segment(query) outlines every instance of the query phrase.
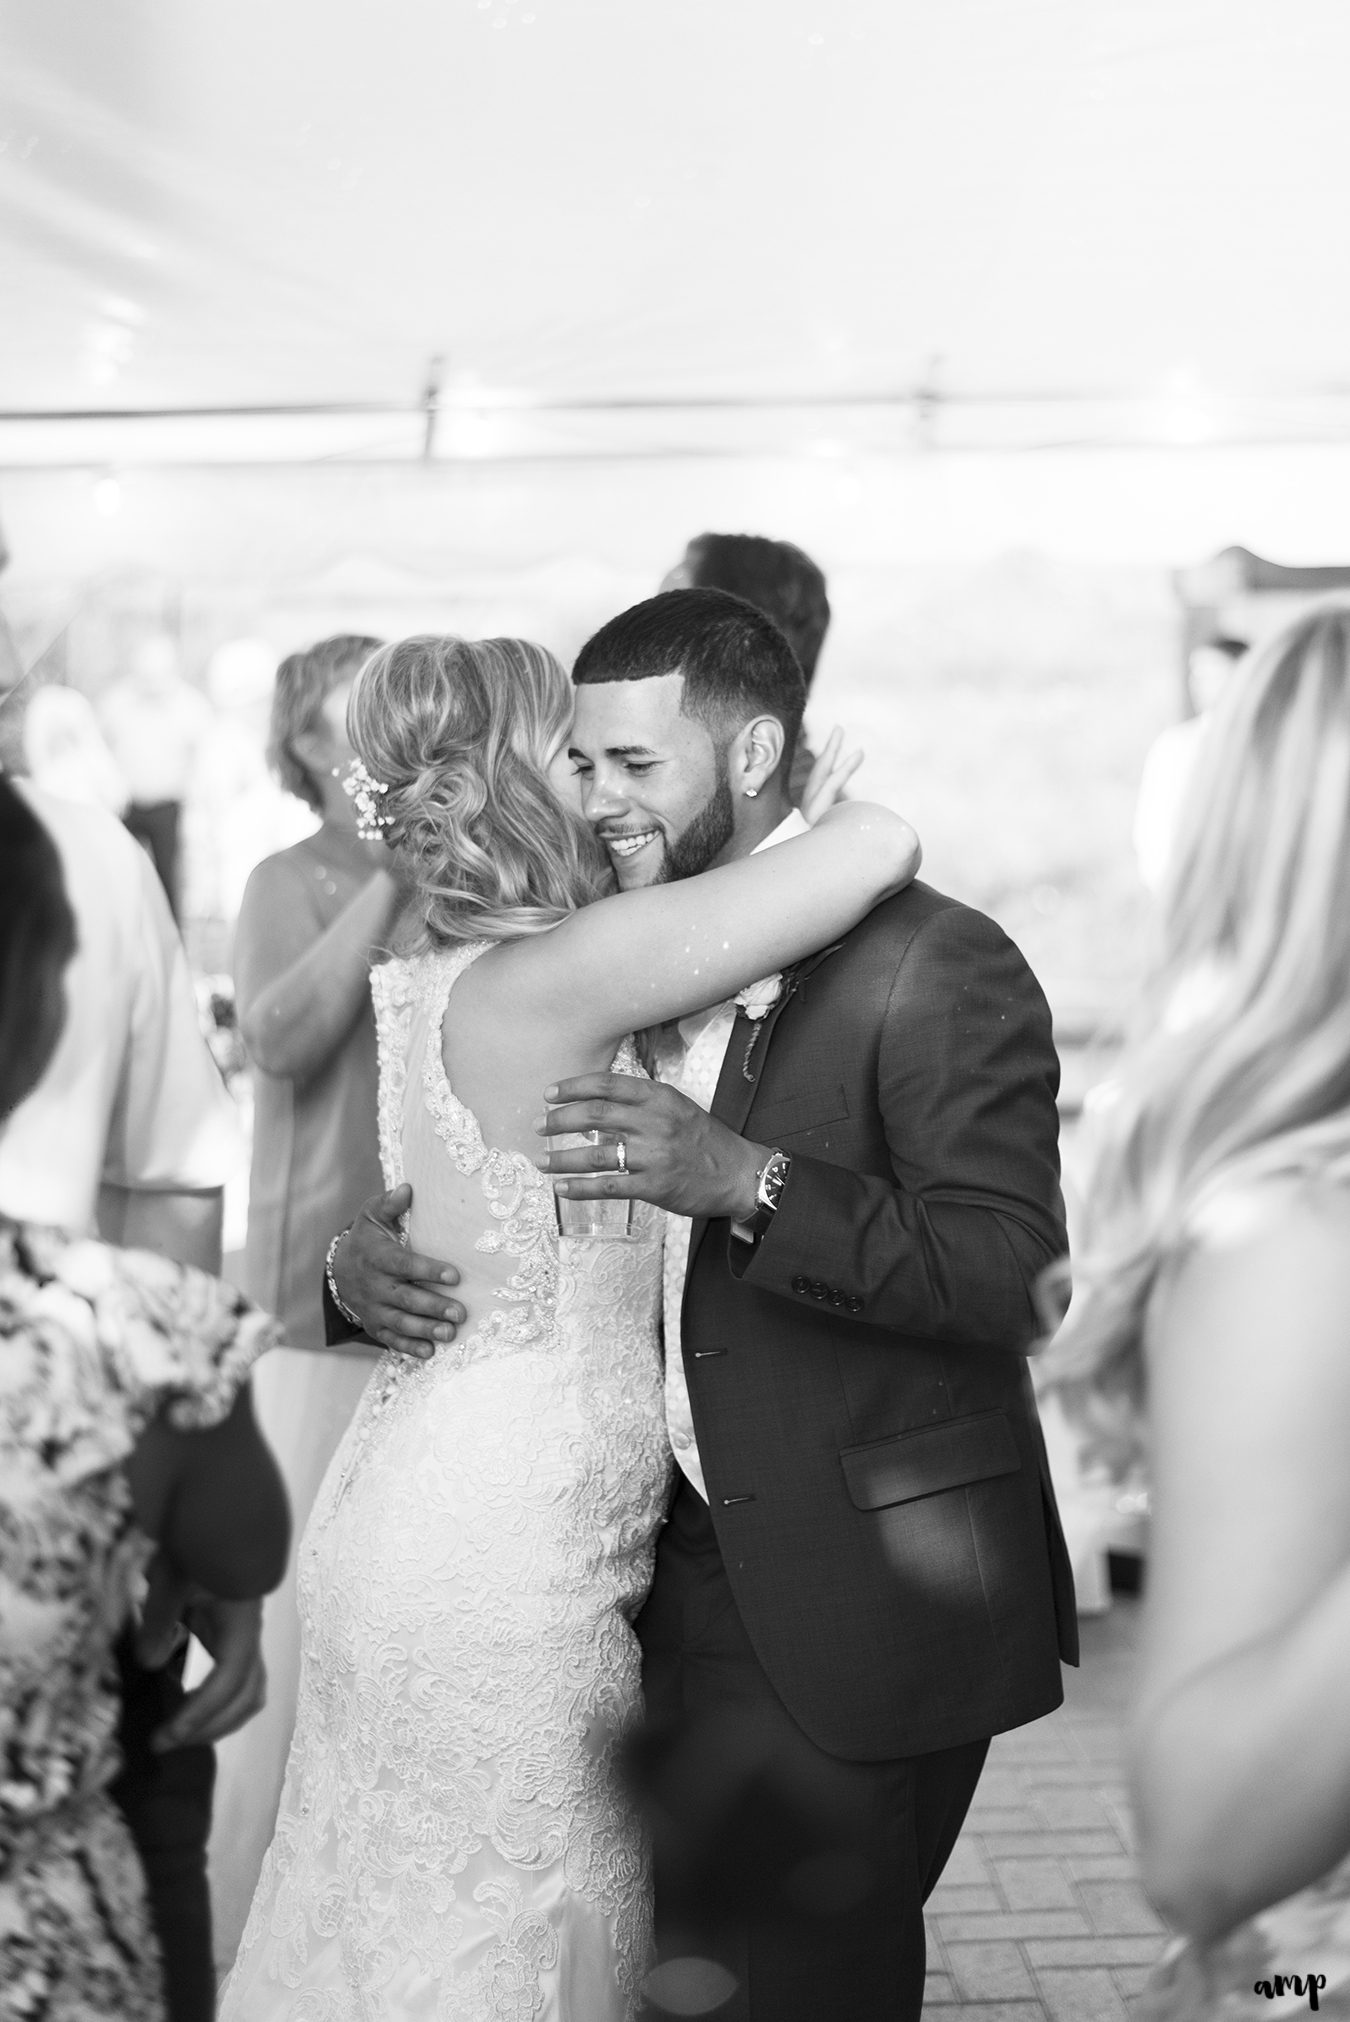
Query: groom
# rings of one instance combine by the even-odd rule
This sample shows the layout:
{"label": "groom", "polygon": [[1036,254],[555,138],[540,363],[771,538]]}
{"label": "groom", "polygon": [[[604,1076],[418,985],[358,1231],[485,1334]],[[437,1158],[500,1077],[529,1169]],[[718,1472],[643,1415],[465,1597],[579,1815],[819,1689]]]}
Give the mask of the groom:
{"label": "groom", "polygon": [[[993,1733],[1039,1717],[1061,1702],[1060,1660],[1076,1657],[1073,1597],[1023,1353],[1036,1333],[1035,1279],[1066,1248],[1057,1182],[1056,1063],[1045,1001],[1020,955],[991,921],[918,883],[884,903],[837,945],[800,964],[781,989],[683,1023],[684,1059],[664,1086],[596,1075],[552,1090],[551,1130],[603,1126],[623,1132],[627,1174],[614,1172],[614,1148],[550,1154],[570,1191],[641,1195],[692,1219],[684,1273],[669,1242],[666,1302],[668,1401],[680,1475],[640,1633],[643,1642],[662,1960],[651,1993],[665,2011],[692,2012],[689,1976],[721,1967],[725,2022],[904,2022],[921,2012],[924,1961],[922,1905],[954,1844]],[[649,600],[604,626],[579,657],[574,749],[587,808],[624,887],[695,873],[793,833],[787,784],[803,689],[782,636],[749,606],[718,591],[684,589]],[[435,1275],[426,1259],[394,1259],[366,1218],[338,1253],[341,1296],[391,1341],[452,1327],[459,1309],[405,1277]],[[778,768],[760,791],[733,790],[749,738],[777,740]]]}
{"label": "groom", "polygon": [[[1038,1717],[1061,1702],[1059,1659],[1076,1657],[1073,1599],[1024,1358],[1037,1329],[1035,1278],[1066,1247],[1057,1182],[1056,1062],[1045,1001],[1021,957],[993,923],[918,883],[880,906],[838,945],[801,964],[758,1019],[734,1004],[685,1023],[677,1086],[591,1076],[556,1089],[548,1131],[620,1130],[628,1173],[564,1180],[569,1193],[637,1194],[691,1218],[687,1267],[666,1295],[667,1398],[680,1475],[640,1633],[654,1752],[658,1927],[666,1974],[676,1955],[715,1958],[741,1985],[726,2014],[761,2022],[918,2017],[924,1977],[922,1903],[950,1853],[994,1733]],[[625,888],[698,871],[781,840],[798,827],[786,790],[802,699],[768,710],[761,697],[784,694],[774,628],[725,593],[688,589],[652,599],[605,625],[579,656],[573,746],[587,810]],[[778,772],[758,793],[732,791],[747,738],[779,740]],[[574,1175],[616,1156],[609,1146],[552,1153],[551,1170]],[[735,1873],[734,1847],[757,1869],[750,1891]]]}

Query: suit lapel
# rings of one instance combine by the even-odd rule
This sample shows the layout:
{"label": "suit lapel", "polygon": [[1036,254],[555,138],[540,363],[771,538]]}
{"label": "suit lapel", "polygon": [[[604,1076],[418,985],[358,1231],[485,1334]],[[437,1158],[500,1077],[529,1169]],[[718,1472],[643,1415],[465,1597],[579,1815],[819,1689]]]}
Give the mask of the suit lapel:
{"label": "suit lapel", "polygon": [[[761,1020],[751,1020],[739,1007],[725,1054],[710,1114],[740,1135],[759,1087],[759,1081],[776,1023],[801,985],[828,956],[844,944],[837,942],[790,967],[780,995]],[[686,1282],[707,1225],[706,1217],[696,1217],[692,1220]]]}

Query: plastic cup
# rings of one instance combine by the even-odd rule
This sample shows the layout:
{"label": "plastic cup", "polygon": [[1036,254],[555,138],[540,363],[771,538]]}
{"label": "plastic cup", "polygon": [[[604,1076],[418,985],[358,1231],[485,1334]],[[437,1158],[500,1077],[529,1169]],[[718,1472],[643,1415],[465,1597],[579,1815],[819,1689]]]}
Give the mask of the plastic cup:
{"label": "plastic cup", "polygon": [[[635,1233],[632,1224],[633,1201],[629,1197],[582,1199],[560,1195],[556,1190],[554,1195],[558,1229],[561,1236],[575,1240],[598,1240],[631,1239]],[[574,1148],[583,1144],[615,1146],[621,1141],[621,1134],[614,1131],[596,1129],[580,1134],[559,1136],[550,1141],[558,1148]]]}

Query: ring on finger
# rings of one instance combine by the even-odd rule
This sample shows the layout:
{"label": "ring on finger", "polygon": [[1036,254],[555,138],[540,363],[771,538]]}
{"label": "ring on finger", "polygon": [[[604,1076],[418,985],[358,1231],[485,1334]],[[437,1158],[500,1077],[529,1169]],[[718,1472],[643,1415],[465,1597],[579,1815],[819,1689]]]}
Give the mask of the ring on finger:
{"label": "ring on finger", "polygon": [[616,1145],[616,1171],[627,1174],[628,1168],[626,1138],[619,1136]]}

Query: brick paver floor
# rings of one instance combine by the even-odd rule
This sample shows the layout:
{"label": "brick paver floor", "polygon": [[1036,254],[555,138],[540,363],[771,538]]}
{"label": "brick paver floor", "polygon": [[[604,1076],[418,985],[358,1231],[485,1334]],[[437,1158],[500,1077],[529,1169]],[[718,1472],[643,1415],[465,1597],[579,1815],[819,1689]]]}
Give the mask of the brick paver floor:
{"label": "brick paver floor", "polygon": [[1119,1596],[1107,1614],[1082,1620],[1082,1668],[1066,1672],[1066,1704],[1046,1719],[997,1738],[960,1839],[929,1905],[926,2022],[1126,2022],[1129,2001],[1163,1946],[1163,1930],[1139,1892],[1131,1852],[1131,1830],[1121,1767],[1120,1722],[1133,1662],[1139,1603]]}

